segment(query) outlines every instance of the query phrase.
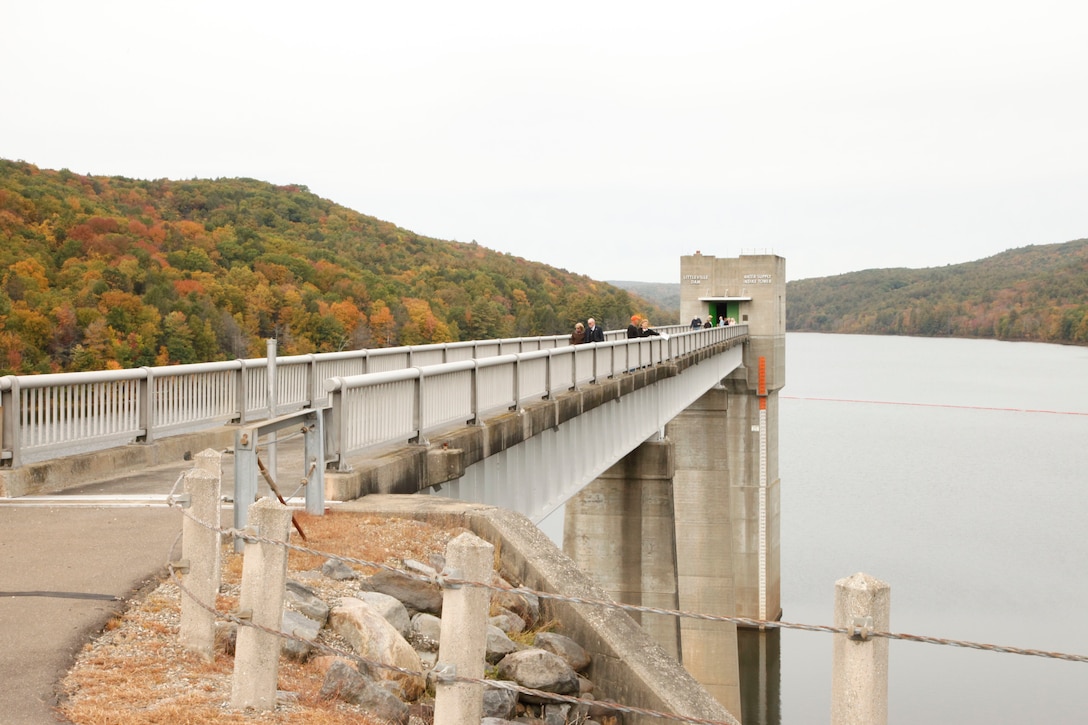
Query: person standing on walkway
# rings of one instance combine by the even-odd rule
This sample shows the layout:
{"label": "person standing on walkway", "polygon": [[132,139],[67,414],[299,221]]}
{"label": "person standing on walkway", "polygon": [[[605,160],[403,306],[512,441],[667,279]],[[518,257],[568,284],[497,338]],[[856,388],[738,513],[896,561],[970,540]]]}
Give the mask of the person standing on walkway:
{"label": "person standing on walkway", "polygon": [[640,337],[639,322],[640,318],[638,314],[631,316],[631,321],[627,329],[627,338],[631,339]]}
{"label": "person standing on walkway", "polygon": [[586,339],[585,327],[581,322],[577,322],[573,333],[570,338],[570,345],[576,345],[584,343]]}
{"label": "person standing on walkway", "polygon": [[591,317],[587,319],[586,338],[586,343],[604,342],[604,334],[603,330],[596,326],[595,319]]}

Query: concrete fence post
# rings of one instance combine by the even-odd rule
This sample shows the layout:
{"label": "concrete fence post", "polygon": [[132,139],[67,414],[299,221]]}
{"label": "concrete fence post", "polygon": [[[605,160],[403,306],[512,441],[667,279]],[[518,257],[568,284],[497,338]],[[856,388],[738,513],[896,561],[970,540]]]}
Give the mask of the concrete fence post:
{"label": "concrete fence post", "polygon": [[833,659],[831,713],[831,725],[886,725],[888,717],[888,676],[889,642],[887,638],[869,636],[872,631],[890,631],[890,585],[863,573],[836,581],[834,624],[838,628],[847,628],[851,634],[833,634]]}
{"label": "concrete fence post", "polygon": [[[271,632],[244,625],[238,626],[231,702],[232,708],[266,710],[275,708],[281,642],[277,633],[281,628],[287,569],[287,549],[274,543],[246,542],[243,564],[242,582],[237,616]],[[287,542],[291,523],[291,511],[273,498],[263,497],[249,507],[249,529],[265,539]]]}
{"label": "concrete fence post", "polygon": [[[444,589],[437,671],[482,680],[484,676],[487,628],[490,602],[490,590],[475,585]],[[479,725],[482,715],[483,684],[460,682],[436,684],[434,725]],[[448,544],[446,558],[446,574],[453,578],[487,583],[491,581],[493,565],[494,547],[489,543],[469,533],[462,533]]]}
{"label": "concrete fence post", "polygon": [[214,609],[220,582],[220,539],[216,528],[220,525],[221,475],[209,469],[213,462],[201,459],[196,467],[184,474],[184,490],[188,500],[182,504],[189,510],[182,520],[182,545],[181,560],[178,564],[182,582],[190,594],[181,596],[181,612],[179,638],[183,647],[210,660],[214,655],[215,614]]}
{"label": "concrete fence post", "polygon": [[[208,523],[217,527],[222,526],[222,490],[223,482],[222,463],[223,451],[209,448],[198,453],[193,457],[195,469],[204,471],[215,476],[219,482],[215,494],[217,500],[214,518],[208,520]],[[221,583],[221,576],[222,554],[220,549],[216,555],[214,577],[218,587]],[[230,539],[227,534],[220,531],[217,535],[221,544]]]}

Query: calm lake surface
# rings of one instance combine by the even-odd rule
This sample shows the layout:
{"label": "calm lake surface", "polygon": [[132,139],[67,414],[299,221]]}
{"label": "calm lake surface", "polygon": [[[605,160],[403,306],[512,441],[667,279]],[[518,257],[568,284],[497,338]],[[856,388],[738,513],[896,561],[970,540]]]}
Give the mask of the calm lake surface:
{"label": "calm lake surface", "polygon": [[[834,581],[862,571],[891,586],[891,632],[1088,656],[1088,348],[998,341],[787,333],[786,385],[780,392],[781,547],[783,621],[833,626]],[[889,723],[893,725],[1088,724],[1088,663],[891,640],[889,670]],[[745,725],[804,725],[830,722],[832,634],[787,630],[741,634]],[[556,542],[562,542],[562,512],[540,525]]]}
{"label": "calm lake surface", "polygon": [[[891,631],[1088,656],[1088,349],[1034,343],[788,333],[785,385],[780,394],[781,535],[783,620],[808,624],[833,624],[834,581],[862,571],[891,586]],[[1088,663],[892,640],[890,644],[889,722],[895,724],[1088,723]],[[784,629],[777,637],[777,667],[770,672],[769,699],[744,715],[745,724],[794,725],[829,722],[832,643],[829,634]]]}

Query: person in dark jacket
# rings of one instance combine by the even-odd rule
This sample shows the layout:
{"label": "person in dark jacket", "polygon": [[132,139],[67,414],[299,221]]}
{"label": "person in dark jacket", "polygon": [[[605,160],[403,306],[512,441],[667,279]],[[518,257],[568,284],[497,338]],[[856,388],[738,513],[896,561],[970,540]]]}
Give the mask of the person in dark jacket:
{"label": "person in dark jacket", "polygon": [[586,343],[603,342],[604,340],[604,333],[602,329],[596,326],[595,319],[591,317],[587,319],[586,338]]}
{"label": "person in dark jacket", "polygon": [[641,336],[639,325],[640,317],[636,314],[631,317],[631,321],[627,329],[627,339],[637,338]]}
{"label": "person in dark jacket", "polygon": [[573,333],[570,338],[570,344],[574,345],[583,344],[586,340],[585,327],[581,322],[577,322]]}

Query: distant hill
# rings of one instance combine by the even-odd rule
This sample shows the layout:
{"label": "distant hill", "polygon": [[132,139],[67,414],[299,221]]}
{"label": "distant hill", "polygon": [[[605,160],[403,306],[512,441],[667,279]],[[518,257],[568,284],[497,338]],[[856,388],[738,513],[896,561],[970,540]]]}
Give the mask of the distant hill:
{"label": "distant hill", "polygon": [[[1088,240],[1082,239],[1060,244],[1036,245],[1010,250],[978,261],[925,269],[873,269],[833,276],[787,282],[786,330],[887,335],[974,337],[1088,345]],[[662,306],[674,317],[679,317],[680,284],[613,281],[609,283]]]}
{"label": "distant hill", "polygon": [[787,283],[787,330],[886,335],[973,337],[1088,345],[1088,238],[1060,244],[1035,245],[1014,249],[974,262],[923,269],[873,269],[829,277],[799,280]]}
{"label": "distant hill", "polygon": [[[674,322],[679,319],[681,298],[679,283],[659,283],[628,281],[611,281],[607,283],[629,292],[638,297],[657,304],[669,315],[670,321]],[[656,323],[652,316],[651,321]]]}
{"label": "distant hill", "polygon": [[267,338],[276,338],[281,355],[448,341],[568,333],[576,321],[593,316],[606,328],[623,328],[635,311],[646,314],[659,324],[678,321],[664,309],[613,285],[476,245],[428,238],[316,196],[302,185],[276,186],[251,179],[170,181],[81,175],[0,159],[0,375],[209,361],[265,355]]}

